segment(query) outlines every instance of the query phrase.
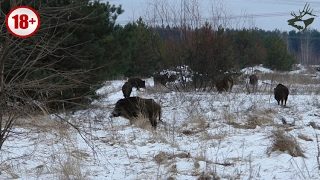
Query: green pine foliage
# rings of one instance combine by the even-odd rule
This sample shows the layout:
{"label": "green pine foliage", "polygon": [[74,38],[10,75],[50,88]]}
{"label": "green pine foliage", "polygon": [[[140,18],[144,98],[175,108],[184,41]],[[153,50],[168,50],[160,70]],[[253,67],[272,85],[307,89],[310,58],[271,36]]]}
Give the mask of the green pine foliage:
{"label": "green pine foliage", "polygon": [[235,55],[238,59],[239,64],[240,68],[262,64],[265,60],[266,56],[266,48],[263,43],[263,37],[264,37],[262,33],[256,30],[242,29],[243,30],[236,31],[234,35]]}
{"label": "green pine foliage", "polygon": [[[24,39],[19,39],[9,35],[10,39],[0,39],[5,53],[0,54],[2,59],[5,63],[5,84],[7,96],[12,96],[19,97],[24,103],[36,100],[42,102],[44,99],[48,107],[53,109],[57,109],[73,107],[76,105],[87,104],[94,95],[95,90],[110,76],[109,69],[111,69],[110,62],[116,61],[117,57],[109,55],[106,50],[109,44],[113,48],[115,46],[105,39],[109,37],[115,39],[112,34],[121,28],[115,23],[117,16],[123,12],[121,6],[117,7],[108,3],[104,4],[96,2],[88,4],[88,0],[64,1],[36,1],[28,0],[19,3],[29,5],[39,12],[41,19],[41,25],[39,30],[34,36]],[[7,12],[13,4],[7,3],[3,3],[1,6],[1,12]],[[2,29],[2,34],[9,34]]]}
{"label": "green pine foliage", "polygon": [[152,29],[147,26],[140,17],[136,22],[132,22],[125,25],[122,29],[117,35],[117,38],[120,44],[122,51],[122,55],[124,59],[120,65],[120,72],[122,69],[122,74],[127,77],[139,76],[140,77],[148,77],[152,75],[158,68],[159,60],[160,62],[160,57],[157,55],[156,50],[157,44],[155,44],[159,38],[152,33]]}
{"label": "green pine foliage", "polygon": [[288,54],[287,47],[286,43],[278,36],[274,35],[270,36],[265,37],[265,46],[267,50],[267,54],[266,59],[264,63],[264,66],[274,70],[288,71],[292,69],[293,64],[295,63],[294,59],[292,55]]}

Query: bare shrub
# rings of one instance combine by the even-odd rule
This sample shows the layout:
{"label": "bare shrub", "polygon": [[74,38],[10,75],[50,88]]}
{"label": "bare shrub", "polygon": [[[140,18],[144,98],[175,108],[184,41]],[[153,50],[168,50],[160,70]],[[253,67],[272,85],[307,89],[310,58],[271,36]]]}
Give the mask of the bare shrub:
{"label": "bare shrub", "polygon": [[274,131],[272,136],[273,140],[272,143],[272,147],[268,150],[268,154],[270,154],[270,153],[278,150],[284,152],[288,152],[291,156],[296,157],[300,157],[298,156],[305,158],[305,156],[297,141],[293,136],[289,134],[285,134],[285,132],[283,131]]}

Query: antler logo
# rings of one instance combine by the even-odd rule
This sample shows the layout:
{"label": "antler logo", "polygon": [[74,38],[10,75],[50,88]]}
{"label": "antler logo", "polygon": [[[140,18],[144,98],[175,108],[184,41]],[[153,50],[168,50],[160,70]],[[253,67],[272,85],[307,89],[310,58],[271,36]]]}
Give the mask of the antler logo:
{"label": "antler logo", "polygon": [[[304,31],[307,27],[309,25],[314,21],[314,18],[303,19],[303,17],[306,15],[315,16],[317,15],[312,14],[313,8],[311,11],[311,7],[310,9],[309,4],[306,3],[303,10],[301,12],[299,9],[299,14],[301,15],[297,15],[293,12],[291,12],[291,15],[295,18],[287,20],[288,24],[289,25],[290,25],[296,28],[296,29]],[[296,24],[298,22],[302,22],[304,23],[304,27]]]}

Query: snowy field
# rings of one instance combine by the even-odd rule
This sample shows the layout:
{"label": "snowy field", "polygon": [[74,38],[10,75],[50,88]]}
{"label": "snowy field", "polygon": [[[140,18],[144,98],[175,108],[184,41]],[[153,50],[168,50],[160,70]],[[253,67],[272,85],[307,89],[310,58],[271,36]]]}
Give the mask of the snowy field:
{"label": "snowy field", "polygon": [[[319,179],[319,152],[320,101],[318,79],[318,74],[307,74],[303,71],[273,75],[273,71],[260,70],[257,75],[259,79],[258,92],[248,94],[243,84],[237,83],[231,93],[219,93],[214,89],[209,92],[177,92],[164,88],[154,87],[152,78],[146,80],[146,88],[139,91],[133,90],[131,96],[137,96],[145,98],[152,98],[162,106],[162,119],[166,124],[159,123],[156,131],[152,130],[149,123],[136,123],[131,126],[128,120],[120,117],[114,118],[109,117],[116,101],[123,97],[121,87],[126,80],[108,81],[98,92],[103,98],[93,103],[93,107],[89,109],[75,112],[69,115],[58,115],[76,126],[74,127],[54,115],[34,117],[20,120],[14,131],[14,135],[6,141],[0,154],[0,179],[88,179],[92,180],[111,179],[224,179]],[[278,105],[273,96],[273,89],[279,82],[288,86],[290,92],[286,108]],[[310,79],[300,81],[300,77]]]}

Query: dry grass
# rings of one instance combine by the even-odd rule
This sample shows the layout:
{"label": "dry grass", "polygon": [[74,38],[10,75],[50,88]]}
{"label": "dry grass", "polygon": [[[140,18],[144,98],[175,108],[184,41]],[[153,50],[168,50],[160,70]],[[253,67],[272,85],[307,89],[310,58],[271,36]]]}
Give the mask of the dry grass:
{"label": "dry grass", "polygon": [[72,157],[69,153],[66,158],[61,157],[58,162],[56,167],[52,167],[54,170],[55,168],[59,175],[60,176],[59,179],[87,179],[84,177],[86,176],[82,174],[81,169],[82,169],[80,160],[76,158]]}
{"label": "dry grass", "polygon": [[299,144],[295,138],[291,135],[289,134],[285,134],[285,132],[281,131],[274,131],[272,137],[273,138],[272,142],[272,146],[273,147],[269,148],[268,153],[269,154],[272,152],[277,151],[288,152],[291,156],[296,157],[304,157],[305,159],[305,156]]}
{"label": "dry grass", "polygon": [[[319,83],[320,85],[320,79],[318,74],[313,72],[312,76],[308,70],[306,73],[297,73],[293,74],[280,72],[268,73],[258,73],[257,75],[258,79],[263,83],[259,85],[258,86],[256,93],[273,93],[273,88],[279,83],[281,83],[285,85],[289,88],[290,94],[307,94],[314,93],[319,94],[320,92]],[[236,84],[239,84],[238,88],[233,92],[240,92],[244,93],[247,92],[246,82],[245,79],[248,79],[247,75],[243,75],[238,78],[239,79]],[[252,88],[251,85],[250,88]]]}
{"label": "dry grass", "polygon": [[[34,147],[33,151],[18,158],[22,161],[26,158],[27,159],[39,158],[35,168],[27,169],[23,169],[31,174],[35,174],[37,178],[44,174],[53,174],[58,179],[86,179],[86,175],[83,174],[82,169],[84,169],[83,165],[83,161],[86,161],[90,155],[83,150],[80,149],[75,142],[78,137],[78,133],[72,126],[62,119],[53,118],[48,115],[35,115],[33,116],[29,115],[28,117],[17,119],[15,128],[20,128],[24,130],[19,132],[19,137],[29,138],[31,140],[30,147]],[[39,157],[33,154],[43,147],[47,147],[50,149]],[[5,173],[10,175],[14,179],[18,178],[16,173],[8,168]],[[69,117],[65,118],[76,127],[80,126],[79,122],[74,121]],[[0,171],[5,166],[1,165],[0,167]],[[19,169],[20,174],[22,169]],[[6,159],[1,161],[7,161]]]}
{"label": "dry grass", "polygon": [[298,137],[299,138],[306,141],[313,141],[311,138],[305,135],[301,134],[299,134]]}
{"label": "dry grass", "polygon": [[[0,173],[1,171],[6,173],[10,178],[11,179],[16,179],[20,178],[18,174],[19,173],[17,169],[16,168],[11,166],[11,165],[5,163],[1,165],[0,168]],[[2,174],[1,172],[0,175]]]}
{"label": "dry grass", "polygon": [[266,126],[272,125],[276,124],[274,123],[273,114],[271,110],[267,110],[267,112],[263,111],[259,112],[254,113],[256,114],[250,115],[248,116],[247,123],[245,124],[249,125]]}
{"label": "dry grass", "polygon": [[253,113],[248,113],[248,115],[244,114],[244,118],[243,122],[241,122],[241,119],[243,119],[243,117],[237,118],[236,115],[232,114],[227,114],[223,116],[226,118],[226,124],[233,126],[233,128],[242,129],[254,129],[258,126],[271,126],[275,125],[273,117],[274,113],[272,111],[266,110],[268,111],[256,111]]}
{"label": "dry grass", "polygon": [[167,159],[166,154],[165,152],[161,151],[155,156],[154,156],[153,160],[154,158],[154,160],[157,164],[161,164],[165,163]]}
{"label": "dry grass", "polygon": [[154,128],[151,125],[151,124],[148,117],[147,117],[143,115],[139,115],[138,117],[133,119],[132,123],[139,127],[139,128],[151,131]]}
{"label": "dry grass", "polygon": [[259,74],[259,80],[265,81],[270,80],[273,82],[276,82],[288,84],[318,84],[320,83],[320,79],[313,75],[301,73],[292,74],[286,73],[274,72],[276,73],[267,73]]}

